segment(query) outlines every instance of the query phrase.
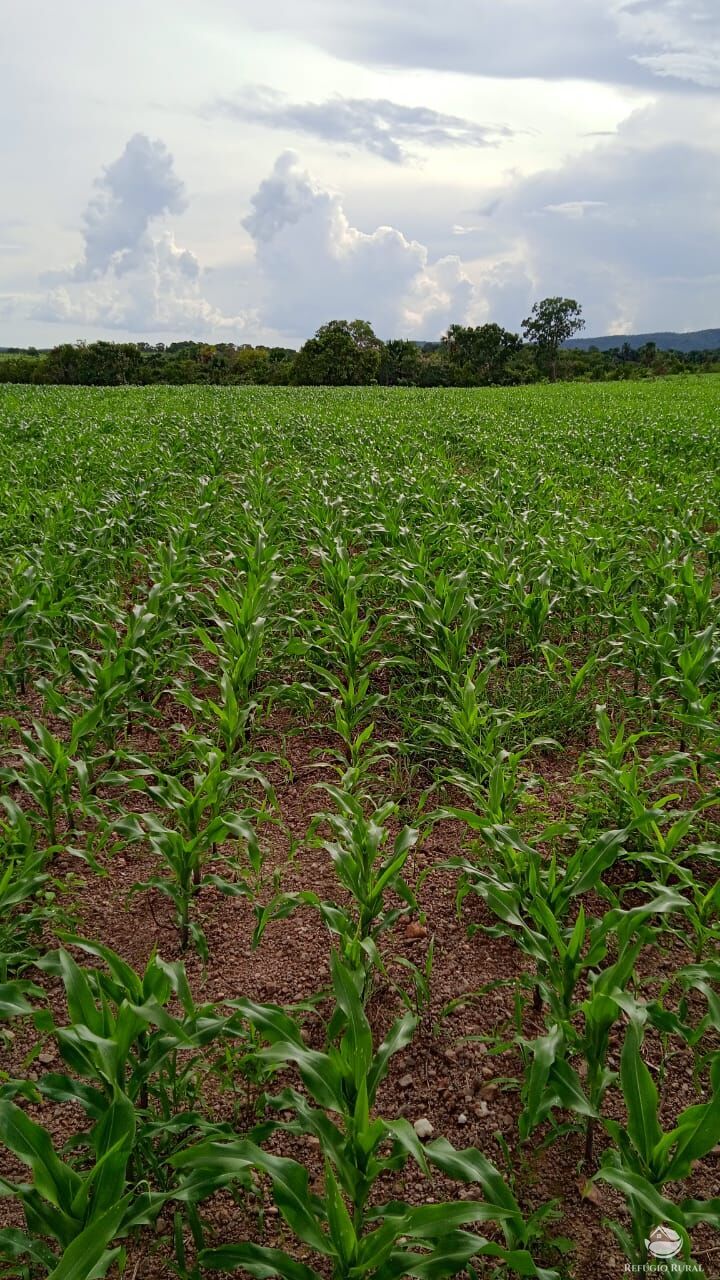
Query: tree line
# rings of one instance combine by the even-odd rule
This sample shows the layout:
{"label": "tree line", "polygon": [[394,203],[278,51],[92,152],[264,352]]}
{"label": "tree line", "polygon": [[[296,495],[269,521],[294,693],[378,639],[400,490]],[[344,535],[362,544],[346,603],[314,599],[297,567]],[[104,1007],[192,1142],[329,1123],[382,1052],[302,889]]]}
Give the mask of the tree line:
{"label": "tree line", "polygon": [[0,355],[0,382],[79,385],[221,384],[306,385],[461,386],[515,385],[546,380],[606,380],[633,379],[687,372],[720,371],[720,351],[677,352],[660,350],[651,342],[635,350],[627,343],[607,351],[568,349],[562,345],[584,326],[581,307],[575,300],[555,297],[536,303],[518,335],[492,322],[475,327],[453,324],[439,342],[381,341],[366,320],[333,320],[323,325],[300,349],[259,345],[181,341],[167,344],[95,342],[58,345],[50,350],[10,349]]}

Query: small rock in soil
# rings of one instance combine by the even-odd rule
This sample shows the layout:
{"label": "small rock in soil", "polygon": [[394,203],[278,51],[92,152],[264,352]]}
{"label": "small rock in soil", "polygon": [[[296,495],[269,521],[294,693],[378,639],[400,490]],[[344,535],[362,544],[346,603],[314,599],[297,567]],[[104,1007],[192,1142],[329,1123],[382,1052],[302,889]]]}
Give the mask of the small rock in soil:
{"label": "small rock in soil", "polygon": [[433,1133],[433,1126],[427,1117],[423,1117],[418,1119],[414,1122],[413,1126],[418,1137],[422,1140],[428,1139]]}

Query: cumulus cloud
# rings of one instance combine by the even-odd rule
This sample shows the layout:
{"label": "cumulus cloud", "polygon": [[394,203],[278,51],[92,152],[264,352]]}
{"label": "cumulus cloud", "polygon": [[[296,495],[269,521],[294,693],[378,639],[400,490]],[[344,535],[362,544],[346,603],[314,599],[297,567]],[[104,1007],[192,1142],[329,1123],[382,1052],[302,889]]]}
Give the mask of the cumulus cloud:
{"label": "cumulus cloud", "polygon": [[264,317],[271,327],[304,338],[328,318],[367,318],[384,338],[408,331],[431,334],[442,331],[451,318],[463,319],[473,285],[455,256],[431,262],[427,248],[391,226],[379,226],[369,233],[352,226],[337,194],[320,185],[302,168],[295,152],[285,151],[277,160],[270,176],[260,184],[243,225],[255,242],[256,262],[264,285]]}
{"label": "cumulus cloud", "polygon": [[104,169],[83,216],[84,257],[68,271],[51,273],[43,278],[50,291],[34,302],[30,313],[35,320],[113,329],[134,333],[176,332],[199,337],[226,331],[241,332],[255,319],[249,314],[225,316],[203,296],[201,263],[189,249],[178,246],[171,230],[166,227],[153,235],[152,222],[184,211],[187,203],[184,185],[175,172],[173,158],[162,142],[137,133],[128,141],[120,157]]}
{"label": "cumulus cloud", "polygon": [[242,333],[256,318],[250,313],[226,317],[204,297],[200,285],[200,268],[194,256],[176,245],[171,232],[167,231],[144,247],[142,262],[118,272],[110,271],[102,279],[82,288],[74,288],[71,283],[57,286],[36,302],[32,310],[32,317],[39,321],[77,324],[138,334],[151,333],[176,333],[199,338],[225,332]]}
{"label": "cumulus cloud", "polygon": [[512,258],[517,267],[507,269],[493,299],[505,323],[520,323],[506,314],[518,301],[518,278],[531,279],[535,296],[567,294],[585,303],[589,333],[603,333],[621,317],[624,328],[695,328],[700,314],[716,324],[717,281],[720,276],[720,151],[713,128],[704,142],[700,121],[713,122],[705,104],[690,105],[670,126],[667,106],[657,105],[637,113],[621,126],[616,137],[601,142],[557,168],[516,180],[505,188],[485,234],[482,249],[488,261]]}
{"label": "cumulus cloud", "polygon": [[95,184],[96,190],[89,201],[83,216],[84,256],[67,275],[75,281],[96,280],[112,268],[119,274],[136,266],[152,246],[147,232],[152,221],[165,215],[182,213],[187,204],[184,185],[174,171],[173,157],[162,142],[138,133],[129,139],[121,155],[105,168]]}
{"label": "cumulus cloud", "polygon": [[236,98],[220,100],[210,111],[239,121],[309,135],[330,143],[356,146],[395,164],[405,163],[412,158],[414,145],[430,148],[458,146],[477,147],[497,146],[501,140],[512,136],[513,131],[503,125],[481,125],[464,118],[422,107],[411,107],[384,99],[335,98],[322,102],[292,102],[279,92],[266,86],[249,86]]}

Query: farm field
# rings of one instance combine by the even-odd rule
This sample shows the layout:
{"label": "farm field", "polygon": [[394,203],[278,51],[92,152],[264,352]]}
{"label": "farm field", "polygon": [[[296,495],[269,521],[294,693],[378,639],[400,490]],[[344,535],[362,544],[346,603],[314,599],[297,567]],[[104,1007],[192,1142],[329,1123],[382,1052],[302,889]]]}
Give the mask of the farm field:
{"label": "farm field", "polygon": [[0,1194],[0,1276],[158,1280],[237,1275],[380,1280],[529,1276],[610,1280],[648,1262],[648,1238],[663,1225],[692,1275],[720,1276],[720,378],[708,376],[663,382],[459,390],[0,387]]}

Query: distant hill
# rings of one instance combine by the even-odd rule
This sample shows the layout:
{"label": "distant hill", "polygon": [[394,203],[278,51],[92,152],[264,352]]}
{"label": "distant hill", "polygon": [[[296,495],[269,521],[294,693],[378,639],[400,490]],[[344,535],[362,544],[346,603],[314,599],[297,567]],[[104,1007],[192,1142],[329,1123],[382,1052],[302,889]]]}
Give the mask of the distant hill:
{"label": "distant hill", "polygon": [[712,350],[720,350],[720,328],[689,332],[662,332],[639,334],[623,334],[571,339],[564,345],[568,348],[588,350],[593,347],[603,351],[621,347],[626,343],[634,350],[650,342],[654,342],[658,349],[685,352]]}

